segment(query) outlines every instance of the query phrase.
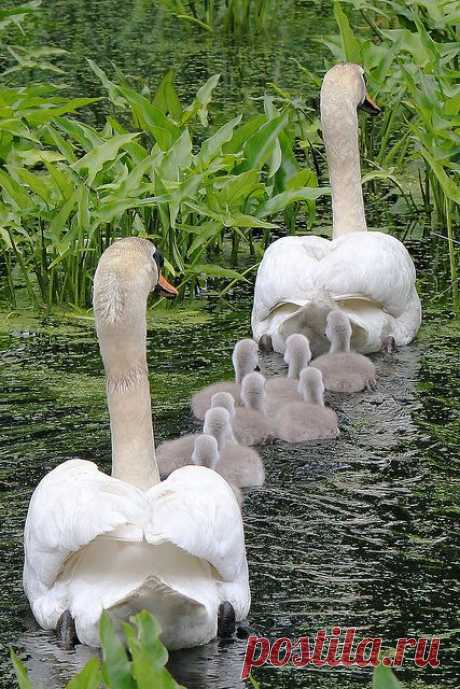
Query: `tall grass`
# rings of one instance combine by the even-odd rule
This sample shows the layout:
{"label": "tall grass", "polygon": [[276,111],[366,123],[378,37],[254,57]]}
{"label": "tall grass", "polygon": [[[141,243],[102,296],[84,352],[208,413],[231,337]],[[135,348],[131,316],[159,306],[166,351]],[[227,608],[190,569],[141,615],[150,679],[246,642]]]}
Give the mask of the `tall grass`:
{"label": "tall grass", "polygon": [[278,16],[279,4],[276,0],[156,0],[157,4],[181,20],[194,24],[210,32],[222,29],[234,35],[245,35],[249,32],[255,33],[266,30],[274,25]]}

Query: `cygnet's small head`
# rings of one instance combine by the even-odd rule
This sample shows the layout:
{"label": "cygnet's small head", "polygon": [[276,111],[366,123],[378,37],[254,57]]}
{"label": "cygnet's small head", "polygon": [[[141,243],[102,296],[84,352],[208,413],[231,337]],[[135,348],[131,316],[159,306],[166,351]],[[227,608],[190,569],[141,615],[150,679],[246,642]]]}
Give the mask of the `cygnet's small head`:
{"label": "cygnet's small head", "polygon": [[203,428],[203,432],[206,434],[212,435],[217,441],[219,449],[222,450],[228,442],[236,442],[233,433],[230,414],[226,408],[219,407],[208,409],[205,415],[205,419]]}
{"label": "cygnet's small head", "polygon": [[225,392],[219,392],[212,395],[211,400],[211,408],[221,407],[227,410],[232,418],[235,414],[235,401],[231,393]]}
{"label": "cygnet's small head", "polygon": [[350,321],[347,315],[340,310],[333,310],[328,314],[325,334],[332,346],[334,351],[349,351],[352,332],[352,329]]}
{"label": "cygnet's small head", "polygon": [[159,251],[151,241],[137,237],[128,237],[116,241],[106,249],[100,258],[94,280],[94,304],[96,319],[99,323],[113,324],[119,319],[130,314],[125,313],[137,304],[145,311],[145,302],[150,291],[157,290],[164,296],[177,296],[177,291],[161,274],[163,259]]}
{"label": "cygnet's small head", "polygon": [[372,115],[380,114],[381,110],[377,105],[370,97],[367,92],[364,70],[360,65],[351,63],[337,64],[328,71],[324,77],[321,90],[321,109],[322,115],[330,103],[343,108],[344,103],[349,102],[355,109],[360,108]]}
{"label": "cygnet's small head", "polygon": [[298,391],[306,402],[322,405],[324,404],[324,392],[325,388],[321,371],[312,366],[302,369],[302,371],[299,378]]}
{"label": "cygnet's small head", "polygon": [[211,469],[215,469],[219,461],[219,454],[217,440],[212,435],[202,434],[195,439],[194,448],[192,455],[192,460],[193,464],[206,467]]}
{"label": "cygnet's small head", "polygon": [[241,390],[241,397],[245,407],[254,409],[262,412],[265,398],[265,379],[263,375],[257,372],[253,372],[248,374],[243,378]]}
{"label": "cygnet's small head", "polygon": [[307,366],[311,359],[311,351],[309,341],[307,337],[298,333],[296,333],[289,336],[286,341],[286,346],[284,356],[284,361],[288,364],[289,368],[288,376],[291,378],[298,378],[302,369]]}
{"label": "cygnet's small head", "polygon": [[235,379],[237,383],[241,383],[244,376],[253,371],[258,367],[258,346],[254,340],[248,338],[238,341],[235,345],[232,356],[232,361],[235,372]]}

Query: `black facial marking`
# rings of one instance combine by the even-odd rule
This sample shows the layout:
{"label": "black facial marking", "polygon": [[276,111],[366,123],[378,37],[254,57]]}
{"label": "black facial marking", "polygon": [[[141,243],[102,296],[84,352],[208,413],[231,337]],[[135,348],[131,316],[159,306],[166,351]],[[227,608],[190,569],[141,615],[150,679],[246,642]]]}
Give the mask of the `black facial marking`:
{"label": "black facial marking", "polygon": [[164,264],[164,259],[160,252],[156,249],[153,253],[152,257],[155,262],[157,266],[158,273],[160,273],[162,268]]}

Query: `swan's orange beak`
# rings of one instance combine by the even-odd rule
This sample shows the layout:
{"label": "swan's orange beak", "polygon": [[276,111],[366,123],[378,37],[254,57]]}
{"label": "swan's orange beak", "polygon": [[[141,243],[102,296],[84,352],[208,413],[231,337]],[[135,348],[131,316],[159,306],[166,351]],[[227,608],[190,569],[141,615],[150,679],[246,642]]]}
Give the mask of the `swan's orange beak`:
{"label": "swan's orange beak", "polygon": [[369,114],[374,115],[381,113],[381,109],[366,92],[364,100],[359,107],[363,110]]}
{"label": "swan's orange beak", "polygon": [[160,273],[159,279],[155,289],[161,296],[166,297],[177,297],[178,293],[177,289],[171,284],[167,280],[164,276]]}

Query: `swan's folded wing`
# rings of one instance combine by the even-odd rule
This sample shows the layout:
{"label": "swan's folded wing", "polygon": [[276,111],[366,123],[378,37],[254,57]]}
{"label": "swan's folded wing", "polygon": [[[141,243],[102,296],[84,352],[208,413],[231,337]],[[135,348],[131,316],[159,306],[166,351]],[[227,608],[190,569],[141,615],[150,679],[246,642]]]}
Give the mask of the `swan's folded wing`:
{"label": "swan's folded wing", "polygon": [[323,238],[314,236],[305,236],[301,237],[284,237],[271,244],[265,252],[257,274],[254,297],[253,318],[253,325],[266,319],[278,305],[291,303],[300,306],[304,305],[306,298],[316,287],[316,272],[318,264],[330,251],[331,242]]}
{"label": "swan's folded wing", "polygon": [[396,318],[402,314],[411,298],[415,287],[415,269],[412,259],[403,244],[393,236],[378,232],[358,232],[342,236],[332,242],[330,252],[321,262],[317,275],[318,287],[330,293],[333,298],[340,301],[356,298],[371,301]]}
{"label": "swan's folded wing", "polygon": [[31,499],[25,528],[24,543],[25,552],[24,583],[27,595],[31,601],[53,585],[69,555],[90,542],[97,536],[111,532],[124,525],[136,525],[142,527],[136,531],[141,539],[143,526],[149,517],[149,506],[144,494],[132,486],[104,474],[92,462],[81,460],[71,460],[62,464],[45,476],[36,489]]}
{"label": "swan's folded wing", "polygon": [[204,467],[187,466],[173,472],[166,480],[148,492],[153,504],[153,520],[151,528],[147,528],[145,535],[148,542],[153,543],[168,541],[201,559],[208,561],[218,572],[224,581],[234,581],[246,566],[246,559],[243,527],[241,514],[232,490],[224,479],[215,472]]}

